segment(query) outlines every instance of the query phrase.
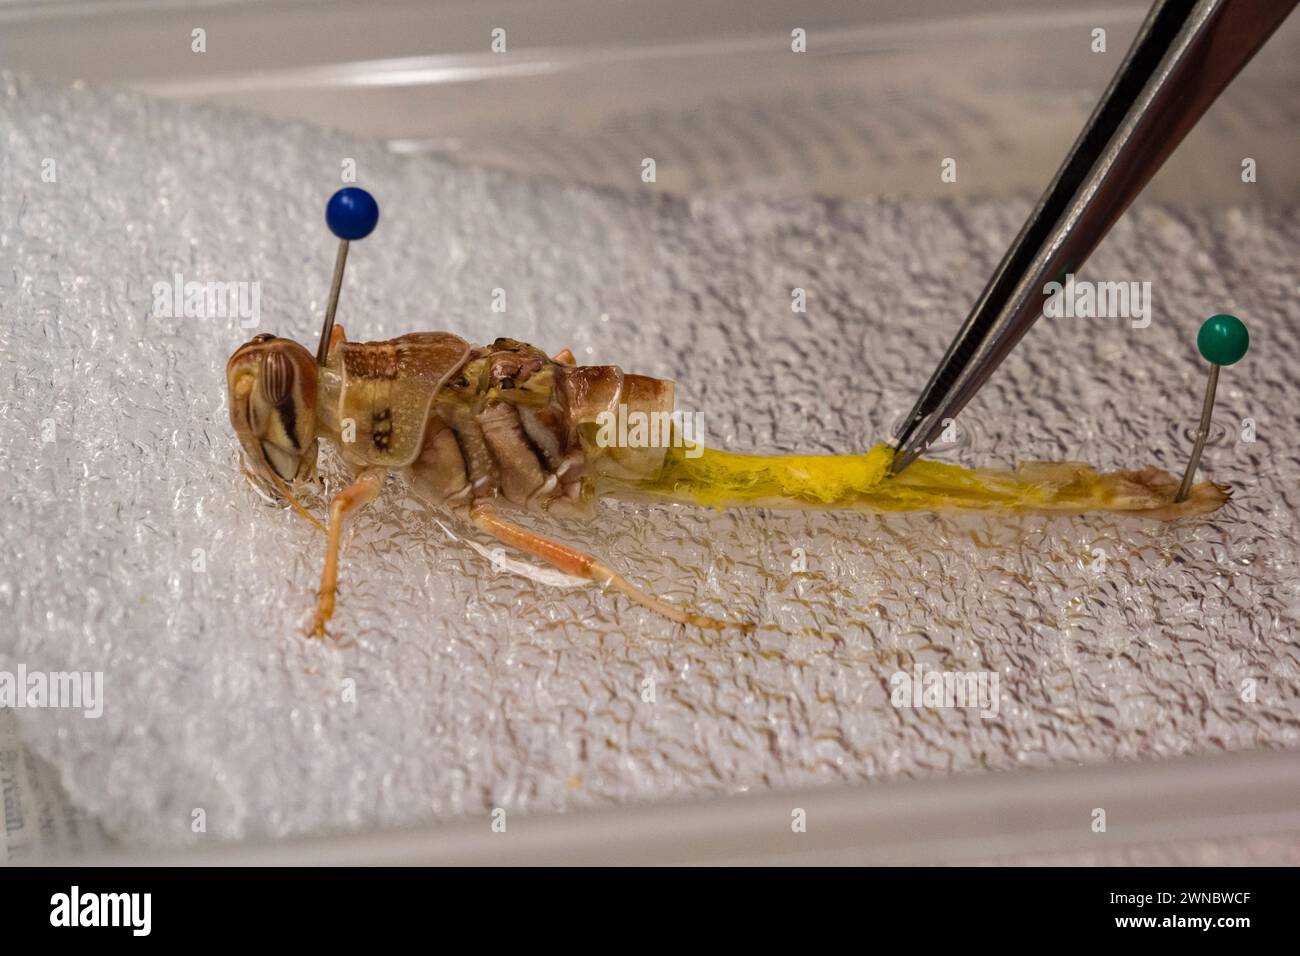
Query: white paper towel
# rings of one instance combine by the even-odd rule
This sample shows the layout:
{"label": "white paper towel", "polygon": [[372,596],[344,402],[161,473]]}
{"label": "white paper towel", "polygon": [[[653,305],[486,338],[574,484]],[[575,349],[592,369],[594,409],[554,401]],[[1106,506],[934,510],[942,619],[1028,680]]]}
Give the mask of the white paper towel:
{"label": "white paper towel", "polygon": [[[223,393],[226,356],[253,333],[235,317],[169,317],[154,301],[158,282],[239,282],[261,309],[257,326],[314,346],[335,251],[321,214],[348,158],[382,206],[379,230],[352,249],[339,317],[353,340],[442,328],[482,342],[504,335],[679,382],[679,406],[703,413],[709,445],[751,451],[856,451],[883,437],[906,408],[1029,207],[981,200],[963,184],[948,202],[664,199],[650,186],[624,194],[398,157],[335,133],[213,109],[176,106],[118,93],[50,88],[6,76],[0,97],[0,507],[0,671],[103,673],[104,715],[54,708],[17,710],[29,747],[60,771],[71,798],[128,846],[371,827],[503,810],[509,813],[826,783],[1297,744],[1297,395],[1296,210],[1136,208],[1088,263],[1090,277],[1152,281],[1155,309],[1149,329],[1119,318],[1043,321],[964,415],[950,460],[993,467],[1035,457],[1081,459],[1103,468],[1184,465],[1206,374],[1193,340],[1205,315],[1231,310],[1251,323],[1255,351],[1225,374],[1203,474],[1234,487],[1232,504],[1211,518],[1169,527],[1103,515],[1072,518],[732,513],[606,505],[592,525],[535,524],[608,558],[631,578],[668,599],[763,622],[752,636],[685,631],[612,595],[552,587],[493,569],[456,525],[416,505],[395,485],[346,535],[337,648],[301,638],[314,601],[323,541],[303,520],[263,503],[240,476]],[[1000,713],[891,707],[891,675],[914,665],[999,674]],[[807,314],[792,312],[792,289],[807,291]]]}

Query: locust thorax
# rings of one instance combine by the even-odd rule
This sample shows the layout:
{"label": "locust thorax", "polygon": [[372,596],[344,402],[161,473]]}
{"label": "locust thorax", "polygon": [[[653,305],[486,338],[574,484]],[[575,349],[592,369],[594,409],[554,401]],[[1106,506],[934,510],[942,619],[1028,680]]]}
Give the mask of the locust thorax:
{"label": "locust thorax", "polygon": [[575,500],[575,484],[585,490],[576,496],[584,499],[592,491],[592,479],[608,478],[636,482],[659,475],[675,438],[673,412],[675,385],[670,381],[626,373],[616,366],[574,366],[570,354],[566,360],[551,359],[537,347],[504,338],[474,352],[466,363],[449,376],[440,396],[441,413],[472,453],[474,441],[466,441],[466,432],[481,433],[492,453],[505,498],[518,504],[551,499]]}
{"label": "locust thorax", "polygon": [[272,490],[283,493],[283,489],[315,478],[317,457],[316,412],[318,373],[314,358],[304,347],[294,341],[261,333],[235,351],[228,362],[227,375],[231,422],[243,448],[246,465],[253,477]]}
{"label": "locust thorax", "polygon": [[[592,479],[606,477],[635,482],[658,475],[674,439],[673,422],[674,384],[670,381],[626,373],[616,366],[574,366],[570,354],[566,360],[551,359],[541,349],[503,337],[484,347],[473,350],[466,362],[449,374],[436,399],[437,414],[450,426],[468,459],[470,483],[480,483],[489,472],[500,480],[505,498],[519,504],[549,494],[558,480],[557,499],[574,500],[576,484],[590,493]],[[491,468],[475,467],[475,461],[484,461],[483,443],[496,463]]]}

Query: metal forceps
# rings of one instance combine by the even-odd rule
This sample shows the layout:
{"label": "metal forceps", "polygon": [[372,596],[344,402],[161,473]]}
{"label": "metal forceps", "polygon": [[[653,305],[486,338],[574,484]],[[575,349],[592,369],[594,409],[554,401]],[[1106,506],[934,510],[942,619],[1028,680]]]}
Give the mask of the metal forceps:
{"label": "metal forceps", "polygon": [[920,455],[984,384],[1043,311],[1045,285],[1076,271],[1201,116],[1294,8],[1296,0],[1156,0],[1124,60],[1064,162],[985,287],[906,420],[898,438],[889,473],[898,474]]}

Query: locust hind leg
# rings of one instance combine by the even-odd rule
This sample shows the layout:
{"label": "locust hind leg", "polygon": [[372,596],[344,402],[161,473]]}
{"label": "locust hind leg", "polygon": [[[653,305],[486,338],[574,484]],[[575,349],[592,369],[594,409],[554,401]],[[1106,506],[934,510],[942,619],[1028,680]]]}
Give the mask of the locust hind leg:
{"label": "locust hind leg", "polygon": [[318,602],[311,633],[312,637],[321,638],[325,637],[325,626],[334,613],[337,588],[338,564],[343,523],[348,516],[375,499],[381,491],[386,471],[380,467],[361,470],[349,486],[340,491],[331,501],[326,551]]}
{"label": "locust hind leg", "polygon": [[676,622],[711,629],[736,628],[745,631],[753,630],[752,623],[719,620],[688,611],[658,599],[638,588],[594,556],[542,536],[508,520],[488,506],[479,504],[470,509],[470,520],[479,528],[503,543],[533,555],[567,574],[595,582],[604,588],[617,590],[639,604]]}

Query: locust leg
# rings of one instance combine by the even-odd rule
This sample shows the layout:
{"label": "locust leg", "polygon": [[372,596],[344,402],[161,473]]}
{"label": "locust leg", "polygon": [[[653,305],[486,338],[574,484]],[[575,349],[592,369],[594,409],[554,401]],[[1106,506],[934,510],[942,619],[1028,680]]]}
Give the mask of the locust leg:
{"label": "locust leg", "polygon": [[503,543],[533,555],[567,574],[595,582],[604,588],[619,591],[637,603],[676,622],[712,629],[736,628],[747,631],[754,627],[750,623],[719,620],[687,611],[647,594],[595,557],[564,544],[543,537],[506,519],[490,507],[482,504],[471,507],[470,520],[479,528]]}
{"label": "locust leg", "polygon": [[312,636],[322,639],[325,635],[325,626],[334,613],[337,588],[338,563],[343,523],[349,515],[375,499],[379,495],[387,470],[380,468],[372,468],[359,471],[352,483],[337,494],[331,501],[325,560],[321,580],[319,598],[312,629]]}

